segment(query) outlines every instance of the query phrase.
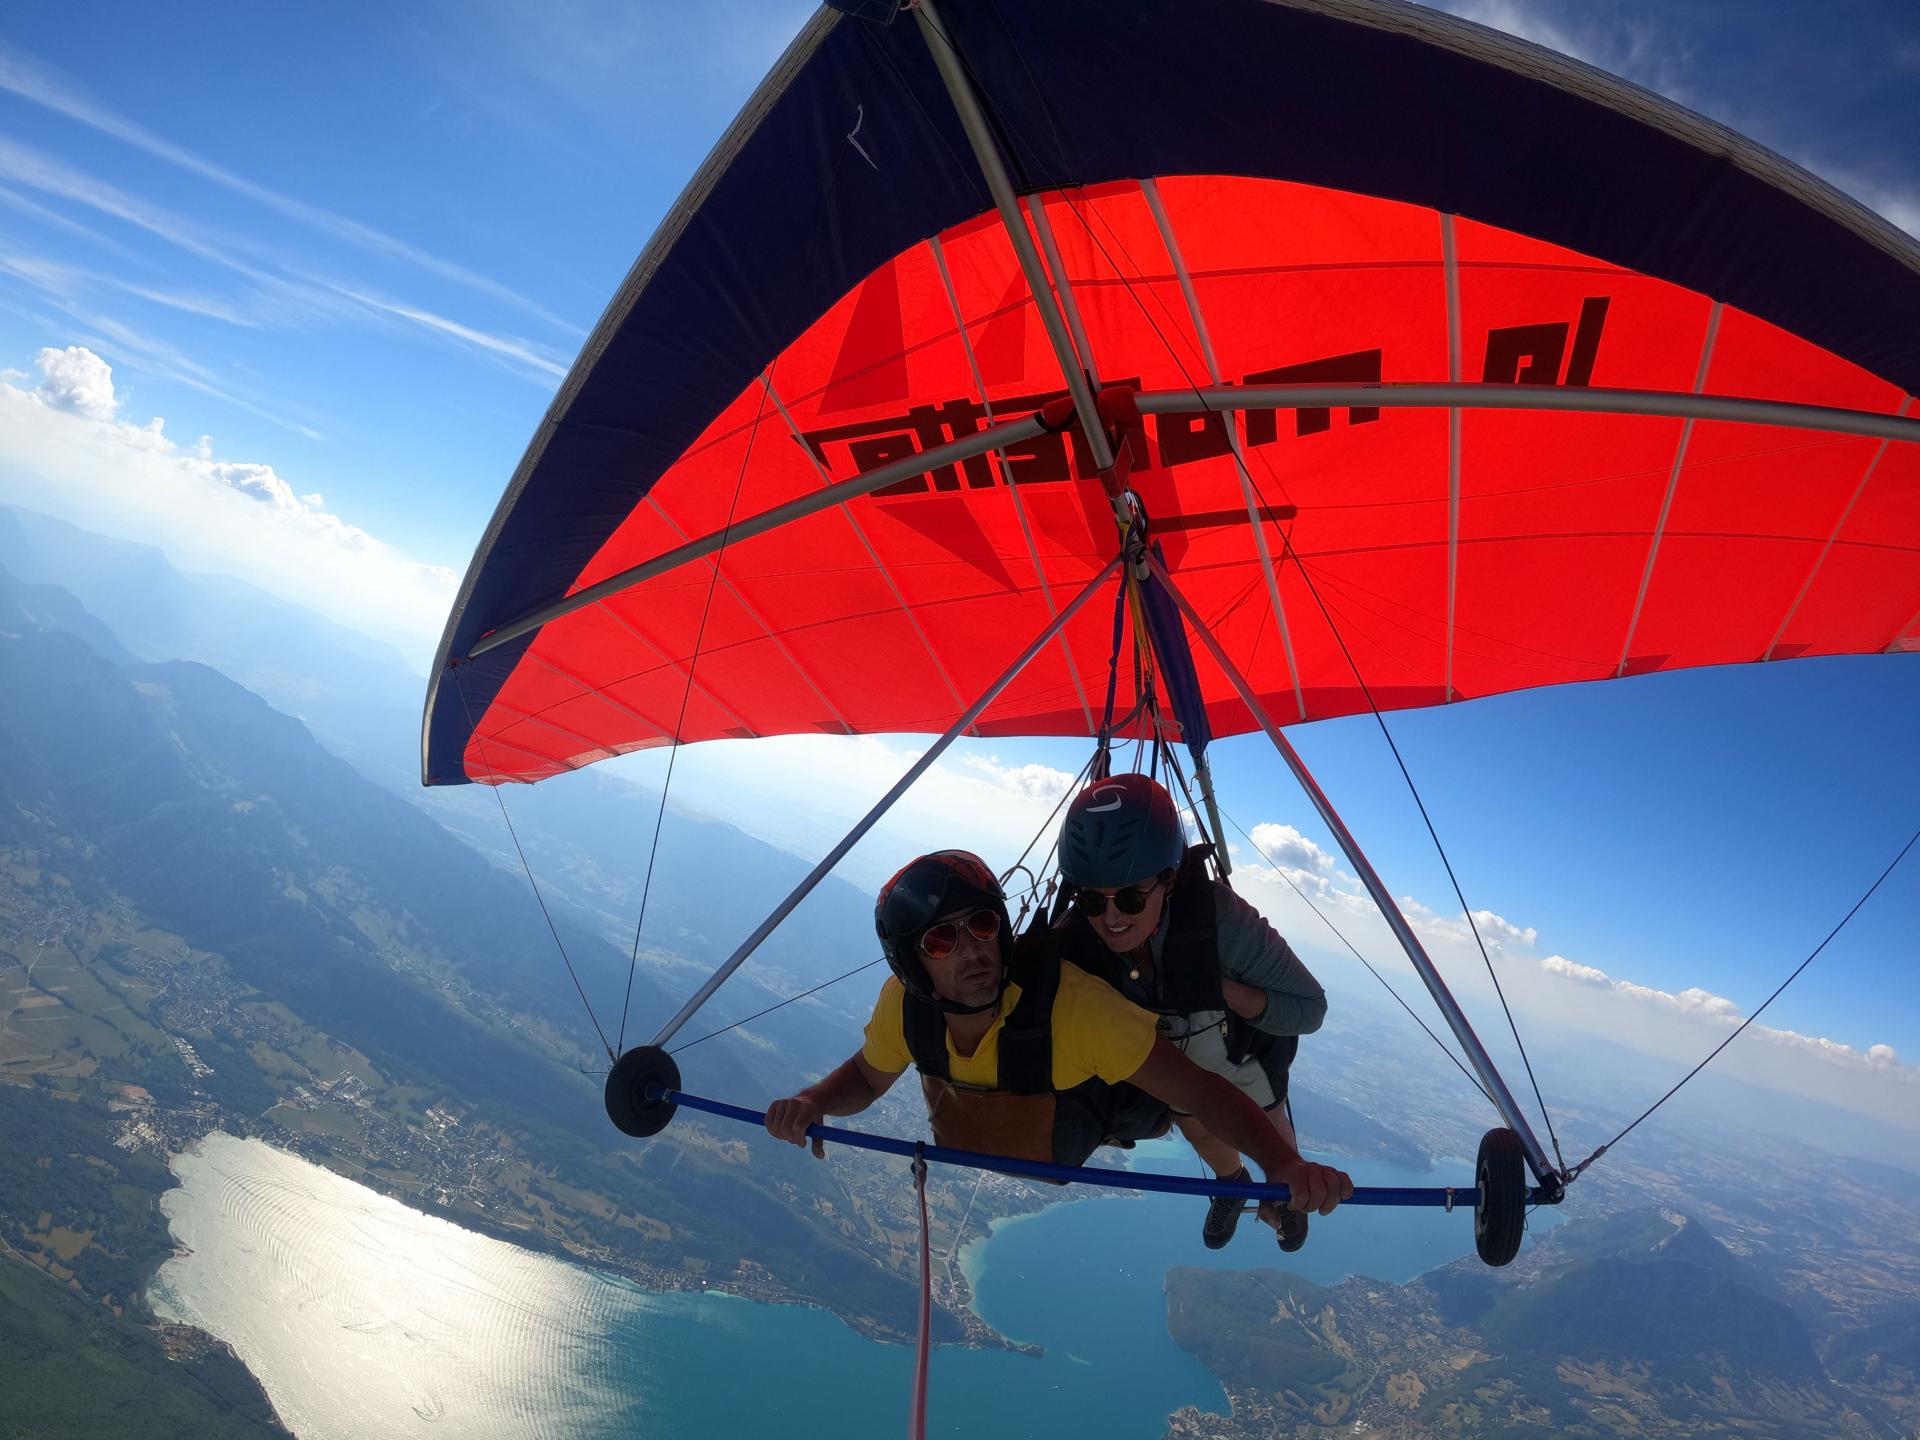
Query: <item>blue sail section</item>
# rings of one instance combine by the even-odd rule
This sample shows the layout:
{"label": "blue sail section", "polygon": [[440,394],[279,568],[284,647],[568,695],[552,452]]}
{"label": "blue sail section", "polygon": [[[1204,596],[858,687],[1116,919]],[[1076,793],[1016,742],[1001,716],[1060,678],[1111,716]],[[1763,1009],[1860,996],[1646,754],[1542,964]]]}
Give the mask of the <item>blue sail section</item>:
{"label": "blue sail section", "polygon": [[[1197,765],[1212,738],[1192,653],[1181,614],[1157,577],[1150,574],[1140,587],[1148,630],[1158,663],[1161,686],[1182,726],[1182,738]],[[1165,557],[1156,541],[1153,547],[1156,559],[1165,566]]]}

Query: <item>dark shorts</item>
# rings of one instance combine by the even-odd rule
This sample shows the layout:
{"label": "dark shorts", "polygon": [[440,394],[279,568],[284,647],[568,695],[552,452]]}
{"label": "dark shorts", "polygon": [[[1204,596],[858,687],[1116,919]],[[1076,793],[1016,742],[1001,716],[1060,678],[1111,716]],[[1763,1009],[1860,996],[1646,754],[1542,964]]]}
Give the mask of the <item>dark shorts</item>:
{"label": "dark shorts", "polygon": [[1055,1117],[1054,1148],[1058,1163],[1081,1165],[1103,1144],[1128,1143],[1161,1137],[1171,1128],[1172,1112],[1163,1102],[1132,1085],[1091,1082],[1061,1096]]}

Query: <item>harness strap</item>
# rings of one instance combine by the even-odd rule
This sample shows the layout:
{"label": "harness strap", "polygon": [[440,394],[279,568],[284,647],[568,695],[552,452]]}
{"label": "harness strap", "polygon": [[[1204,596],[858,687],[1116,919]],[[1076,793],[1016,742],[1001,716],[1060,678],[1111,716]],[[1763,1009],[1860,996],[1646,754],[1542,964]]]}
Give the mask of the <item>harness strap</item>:
{"label": "harness strap", "polygon": [[950,1079],[947,1040],[947,1028],[944,1014],[938,1007],[904,991],[902,997],[903,1036],[916,1067],[921,1074],[943,1080]]}
{"label": "harness strap", "polygon": [[[1059,984],[1058,959],[1034,952],[1017,964],[1016,973],[1021,988],[1019,998],[1004,1020],[998,1040],[997,1072],[992,1089],[1025,1096],[1052,1092],[1052,1011]],[[924,1076],[952,1083],[945,1014],[937,1006],[903,991],[902,1033],[917,1069]]]}

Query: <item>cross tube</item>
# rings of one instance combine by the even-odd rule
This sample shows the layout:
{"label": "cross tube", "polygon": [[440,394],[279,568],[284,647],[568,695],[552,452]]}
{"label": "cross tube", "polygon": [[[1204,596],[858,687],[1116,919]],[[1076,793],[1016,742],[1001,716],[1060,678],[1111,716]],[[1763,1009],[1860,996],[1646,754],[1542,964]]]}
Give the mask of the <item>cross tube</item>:
{"label": "cross tube", "polygon": [[1737,396],[1615,388],[1472,382],[1223,386],[1141,393],[1136,400],[1142,414],[1191,414],[1267,409],[1432,408],[1592,413],[1698,419],[1787,427],[1920,443],[1920,420],[1902,415]]}
{"label": "cross tube", "polygon": [[1151,569],[1230,681],[1255,720],[1294,775],[1362,881],[1457,1038],[1505,1123],[1518,1137],[1547,1202],[1559,1201],[1565,1181],[1548,1157],[1531,1126],[1463,1012],[1393,898],[1297,752],[1285,738],[1240,670],[1158,561],[1149,556]]}

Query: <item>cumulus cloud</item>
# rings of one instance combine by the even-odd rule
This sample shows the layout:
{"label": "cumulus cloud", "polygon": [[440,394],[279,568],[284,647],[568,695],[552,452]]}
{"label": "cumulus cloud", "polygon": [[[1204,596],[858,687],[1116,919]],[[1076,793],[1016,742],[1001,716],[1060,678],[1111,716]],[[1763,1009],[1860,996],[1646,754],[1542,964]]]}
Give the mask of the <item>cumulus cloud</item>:
{"label": "cumulus cloud", "polygon": [[[1483,1015],[1497,1003],[1474,936],[1477,929],[1510,1003],[1541,1035],[1543,1027],[1559,1027],[1569,1035],[1600,1037],[1652,1057],[1691,1066],[1731,1033],[1746,1016],[1738,1001],[1698,986],[1668,989],[1609,974],[1605,969],[1556,952],[1539,957],[1540,928],[1487,907],[1465,912],[1441,910],[1404,894],[1396,902],[1447,983],[1470,1014]],[[1244,861],[1234,870],[1235,887],[1305,954],[1326,981],[1350,965],[1340,938],[1351,944],[1418,1009],[1426,1003],[1398,944],[1356,877],[1340,869],[1332,856],[1293,826],[1269,822],[1249,832],[1272,863]],[[1714,1070],[1774,1090],[1815,1098],[1913,1129],[1920,1120],[1920,1068],[1903,1065],[1889,1044],[1856,1045],[1756,1022],[1714,1062]],[[1352,966],[1353,983],[1371,987],[1375,982]],[[1483,1038],[1497,1046],[1497,1033],[1483,1030]]]}
{"label": "cumulus cloud", "polygon": [[1470,921],[1466,912],[1442,913],[1428,907],[1410,896],[1399,897],[1400,908],[1415,932],[1425,941],[1436,941],[1478,954],[1479,947],[1483,945],[1491,958],[1499,960],[1512,948],[1528,948],[1536,943],[1539,934],[1535,928],[1521,926],[1488,909],[1473,910]]}
{"label": "cumulus cloud", "polygon": [[26,389],[23,376],[0,380],[0,498],[162,546],[188,567],[228,572],[367,632],[412,640],[421,655],[438,635],[457,583],[449,569],[414,562],[329,509],[319,493],[302,494],[268,462],[220,457],[210,436],[184,448],[166,435],[162,416],[137,424],[123,418],[111,366],[84,345],[38,352],[39,383]]}
{"label": "cumulus cloud", "polygon": [[[1581,1030],[1623,1040],[1640,1050],[1678,1060],[1698,1060],[1748,1019],[1738,1002],[1697,986],[1671,991],[1608,975],[1604,970],[1555,954],[1538,960],[1537,971],[1552,979],[1547,989],[1522,990],[1537,1009],[1577,1023]],[[1715,1062],[1716,1068],[1767,1087],[1820,1098],[1912,1127],[1920,1098],[1920,1071],[1901,1065],[1894,1047],[1881,1043],[1861,1048],[1828,1038],[1755,1022]],[[1578,989],[1571,1002],[1552,991]]]}
{"label": "cumulus cloud", "polygon": [[1268,822],[1263,822],[1252,827],[1249,834],[1256,847],[1271,864],[1325,874],[1334,871],[1334,857],[1290,825]]}
{"label": "cumulus cloud", "polygon": [[1552,955],[1540,960],[1541,967],[1549,973],[1588,984],[1603,985],[1609,983],[1609,978],[1603,970],[1574,962],[1560,955]]}
{"label": "cumulus cloud", "polygon": [[1026,801],[1051,807],[1059,802],[1074,786],[1077,776],[1062,770],[1036,763],[1013,766],[1003,766],[998,757],[971,754],[963,757],[961,763],[999,788]]}
{"label": "cumulus cloud", "polygon": [[35,359],[43,377],[35,392],[46,405],[99,421],[111,421],[118,409],[110,365],[85,347],[69,346],[62,350],[42,348]]}

